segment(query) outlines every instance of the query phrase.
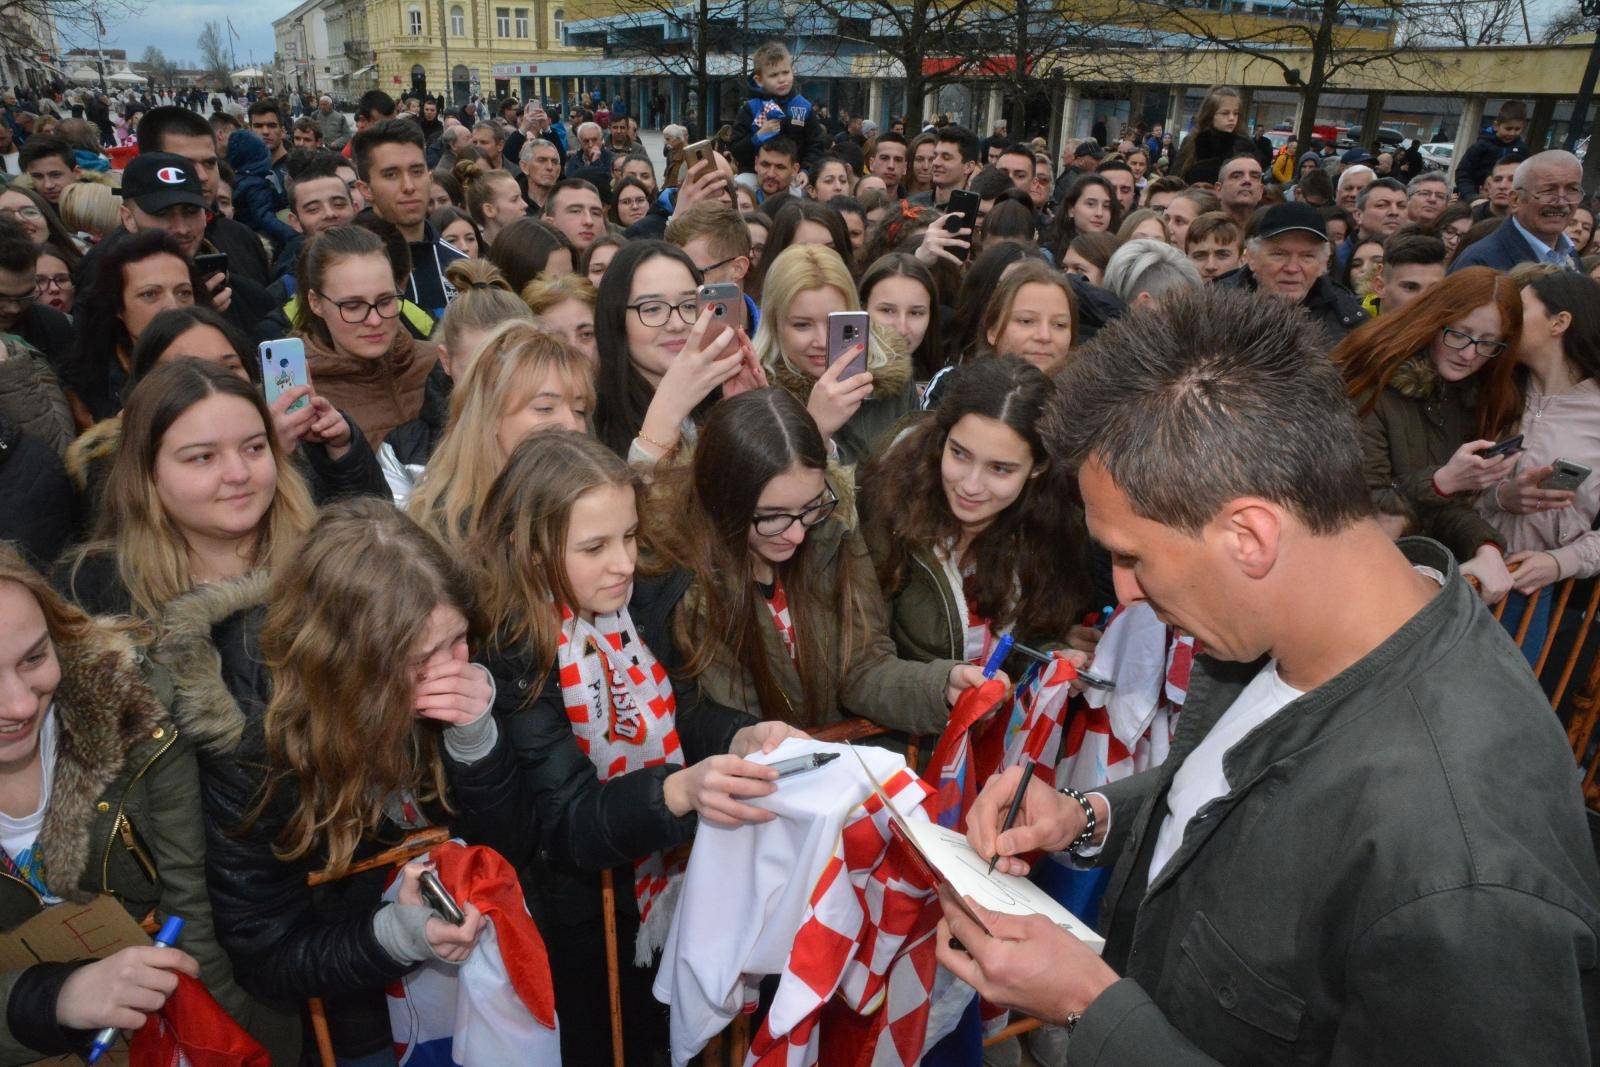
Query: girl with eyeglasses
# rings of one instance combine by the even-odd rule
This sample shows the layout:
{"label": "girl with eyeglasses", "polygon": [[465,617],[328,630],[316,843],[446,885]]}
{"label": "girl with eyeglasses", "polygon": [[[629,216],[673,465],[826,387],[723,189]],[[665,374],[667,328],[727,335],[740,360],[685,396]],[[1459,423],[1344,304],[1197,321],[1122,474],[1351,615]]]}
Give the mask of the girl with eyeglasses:
{"label": "girl with eyeglasses", "polygon": [[1513,586],[1504,557],[1505,537],[1473,507],[1478,494],[1509,477],[1517,465],[1514,457],[1481,454],[1512,434],[1522,403],[1516,377],[1516,347],[1522,328],[1523,308],[1516,284],[1504,275],[1485,267],[1470,267],[1452,274],[1400,310],[1377,318],[1349,335],[1331,354],[1344,373],[1348,393],[1361,415],[1367,480],[1377,512],[1396,535],[1415,530],[1444,543],[1462,563],[1462,572],[1476,580],[1487,603],[1498,603]]}
{"label": "girl with eyeglasses", "polygon": [[414,339],[400,321],[404,296],[381,237],[361,227],[339,227],[314,237],[301,257],[296,290],[303,296],[295,312],[295,334],[305,342],[308,370],[318,392],[339,409],[348,412],[376,451],[390,431],[418,417],[430,394],[444,395],[448,387],[437,382],[430,387],[430,377],[446,378],[435,346]]}
{"label": "girl with eyeglasses", "polygon": [[715,702],[807,729],[838,721],[848,712],[915,734],[939,733],[958,694],[983,680],[981,668],[952,658],[915,662],[898,658],[888,634],[888,615],[868,551],[855,521],[851,477],[829,462],[822,435],[801,402],[782,389],[760,389],[719,402],[707,418],[692,464],[666,470],[647,509],[645,542],[653,571],[683,574],[673,602],[673,637],[685,661],[684,671]]}
{"label": "girl with eyeglasses", "polygon": [[52,243],[46,243],[40,250],[36,268],[37,300],[69,317],[72,313],[76,294],[76,287],[73,275],[73,266],[76,256],[69,257],[64,250]]}
{"label": "girl with eyeglasses", "polygon": [[696,294],[702,275],[684,250],[661,240],[630,241],[613,259],[600,286],[594,326],[599,359],[595,421],[597,436],[614,451],[634,462],[655,463],[683,446],[693,446],[706,412],[719,396],[764,385],[766,380],[744,331],[724,330],[708,341],[712,317],[699,318]]}
{"label": "girl with eyeglasses", "polygon": [[681,578],[644,579],[636,575],[639,473],[599,442],[577,432],[536,431],[518,445],[482,500],[463,557],[474,562],[476,591],[493,635],[478,659],[493,675],[497,719],[509,737],[540,838],[540,864],[525,877],[525,888],[548,945],[566,1067],[600,1067],[612,1063],[600,871],[613,870],[625,1047],[630,1065],[649,1064],[668,1038],[662,1014],[650,995],[654,952],[662,946],[672,917],[671,896],[684,868],[672,851],[692,840],[699,819],[726,827],[772,818],[746,801],[772,793],[771,771],[742,759],[800,731],[716,704],[686,677],[667,625],[672,593]]}
{"label": "girl with eyeglasses", "polygon": [[647,185],[638,177],[624,177],[614,191],[612,208],[610,212],[612,220],[615,224],[625,230],[644,217],[650,212],[651,194]]}

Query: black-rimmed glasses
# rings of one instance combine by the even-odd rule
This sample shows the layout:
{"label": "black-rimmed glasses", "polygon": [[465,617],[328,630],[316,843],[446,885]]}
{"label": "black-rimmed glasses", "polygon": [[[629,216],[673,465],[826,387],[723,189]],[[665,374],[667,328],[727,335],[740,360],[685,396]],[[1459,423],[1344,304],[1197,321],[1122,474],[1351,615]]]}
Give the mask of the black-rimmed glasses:
{"label": "black-rimmed glasses", "polygon": [[825,487],[822,499],[797,513],[772,513],[754,516],[752,524],[757,534],[766,537],[773,537],[783,534],[796,520],[807,529],[817,526],[833,514],[839,502],[831,487]]}
{"label": "black-rimmed glasses", "polygon": [[674,310],[685,325],[692,325],[698,316],[698,305],[696,299],[691,298],[675,305],[665,300],[649,300],[627,305],[627,308],[634,311],[643,326],[654,328],[665,326]]}
{"label": "black-rimmed glasses", "polygon": [[1453,350],[1463,351],[1470,347],[1475,348],[1478,354],[1488,358],[1493,358],[1502,354],[1508,347],[1507,342],[1475,338],[1466,333],[1446,326],[1442,331],[1444,344]]}
{"label": "black-rimmed glasses", "polygon": [[335,301],[325,293],[318,293],[338,308],[340,317],[346,324],[358,324],[364,322],[374,310],[382,320],[393,319],[401,313],[402,297],[398,293],[384,295],[375,302],[371,302],[357,298]]}

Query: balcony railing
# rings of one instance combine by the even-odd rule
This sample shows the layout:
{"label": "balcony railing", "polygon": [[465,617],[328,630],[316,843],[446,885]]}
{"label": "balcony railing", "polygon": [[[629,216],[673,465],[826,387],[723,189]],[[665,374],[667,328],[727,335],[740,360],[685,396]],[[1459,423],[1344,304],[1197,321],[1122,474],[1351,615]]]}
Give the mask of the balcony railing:
{"label": "balcony railing", "polygon": [[368,39],[347,39],[344,44],[344,53],[347,58],[355,60],[364,60],[373,53]]}

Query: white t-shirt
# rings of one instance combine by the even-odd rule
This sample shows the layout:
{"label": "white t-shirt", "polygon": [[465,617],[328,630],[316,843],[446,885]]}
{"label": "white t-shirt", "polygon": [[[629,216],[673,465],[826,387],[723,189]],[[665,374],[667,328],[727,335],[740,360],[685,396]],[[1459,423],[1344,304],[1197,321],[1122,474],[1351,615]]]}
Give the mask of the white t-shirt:
{"label": "white t-shirt", "polygon": [[1187,757],[1174,775],[1167,797],[1169,810],[1160,827],[1152,855],[1147,884],[1152,884],[1179,848],[1190,821],[1202,807],[1227,793],[1230,787],[1224,772],[1223,760],[1232,747],[1304,693],[1282,682],[1278,674],[1276,660],[1271,660],[1244,689]]}
{"label": "white t-shirt", "polygon": [[42,768],[40,798],[37,810],[26,816],[17,819],[0,812],[0,846],[27,882],[44,896],[46,903],[57,903],[58,899],[48,894],[40,855],[36,846],[50,796],[54,770],[57,730],[55,708],[51,705],[40,728],[40,755]]}
{"label": "white t-shirt", "polygon": [[4,174],[12,175],[20,175],[19,154],[19,150],[13,150],[12,152],[0,154],[0,165],[3,165]]}

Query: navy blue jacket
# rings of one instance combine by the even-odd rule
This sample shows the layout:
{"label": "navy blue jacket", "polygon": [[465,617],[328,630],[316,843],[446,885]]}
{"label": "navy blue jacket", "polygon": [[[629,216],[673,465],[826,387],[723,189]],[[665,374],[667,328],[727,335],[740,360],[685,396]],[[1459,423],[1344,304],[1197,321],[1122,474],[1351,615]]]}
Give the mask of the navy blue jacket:
{"label": "navy blue jacket", "polygon": [[[1499,271],[1508,271],[1520,263],[1539,261],[1540,255],[1509,217],[1489,235],[1475,242],[1453,260],[1448,273],[1452,273],[1469,266],[1487,266]],[[1582,270],[1575,256],[1568,256],[1571,269]]]}

